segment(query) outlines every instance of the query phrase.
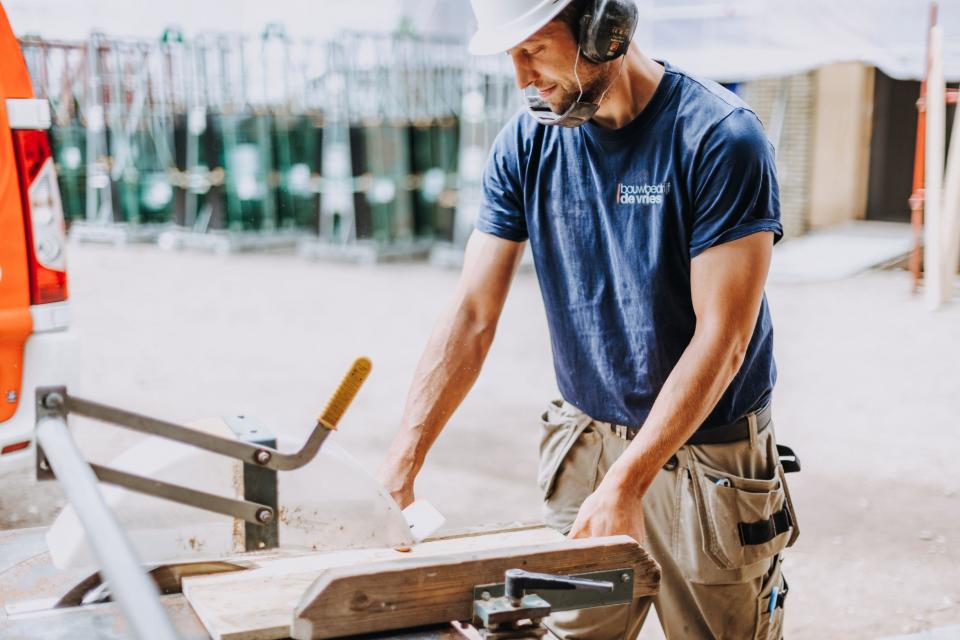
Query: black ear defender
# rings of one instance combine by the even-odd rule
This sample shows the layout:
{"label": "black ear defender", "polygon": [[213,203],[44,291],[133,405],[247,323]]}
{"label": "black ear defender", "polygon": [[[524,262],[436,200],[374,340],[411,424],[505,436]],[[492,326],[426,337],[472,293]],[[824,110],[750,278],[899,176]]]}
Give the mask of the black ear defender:
{"label": "black ear defender", "polygon": [[638,21],[638,10],[634,0],[594,0],[581,18],[580,25],[579,43],[583,56],[594,63],[605,63],[620,57],[626,53],[635,32]]}

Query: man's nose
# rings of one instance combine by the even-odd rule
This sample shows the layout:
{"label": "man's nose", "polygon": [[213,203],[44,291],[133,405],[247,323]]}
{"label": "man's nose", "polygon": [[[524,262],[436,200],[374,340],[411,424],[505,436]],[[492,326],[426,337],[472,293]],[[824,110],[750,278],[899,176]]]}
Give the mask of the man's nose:
{"label": "man's nose", "polygon": [[519,51],[511,51],[510,54],[515,70],[515,76],[518,87],[522,90],[534,82],[536,78],[536,74],[530,66],[528,56]]}

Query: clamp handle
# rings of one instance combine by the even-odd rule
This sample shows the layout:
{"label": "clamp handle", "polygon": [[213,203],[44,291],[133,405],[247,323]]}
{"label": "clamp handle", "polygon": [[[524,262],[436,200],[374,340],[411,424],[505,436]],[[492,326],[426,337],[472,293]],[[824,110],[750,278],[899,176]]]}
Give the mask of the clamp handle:
{"label": "clamp handle", "polygon": [[515,568],[505,571],[505,588],[504,592],[507,597],[514,600],[518,600],[522,598],[526,589],[537,588],[559,590],[573,590],[577,589],[606,592],[612,592],[615,587],[614,583],[609,581],[602,581],[543,573],[537,573]]}
{"label": "clamp handle", "polygon": [[328,429],[335,429],[339,421],[359,391],[360,387],[369,375],[372,367],[370,359],[365,357],[361,357],[356,359],[327,403],[325,408],[318,418],[318,422]]}

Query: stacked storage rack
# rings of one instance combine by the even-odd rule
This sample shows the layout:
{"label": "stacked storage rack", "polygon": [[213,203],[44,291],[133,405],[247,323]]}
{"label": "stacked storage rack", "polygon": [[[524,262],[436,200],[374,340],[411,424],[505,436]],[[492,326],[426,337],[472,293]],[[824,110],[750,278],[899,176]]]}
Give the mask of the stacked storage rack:
{"label": "stacked storage rack", "polygon": [[169,77],[163,66],[159,47],[154,44],[137,41],[110,39],[95,33],[85,45],[25,39],[23,48],[38,94],[49,99],[56,115],[53,139],[73,237],[87,240],[120,243],[132,240],[155,239],[159,232],[172,221],[173,197],[169,174],[174,170],[172,112],[167,89]]}
{"label": "stacked storage rack", "polygon": [[294,40],[276,23],[256,36],[207,32],[190,38],[170,28],[154,41],[117,39],[94,33],[87,42],[71,43],[25,38],[20,41],[39,95],[50,100],[55,120],[52,135],[66,213],[74,239],[115,242],[155,241],[166,249],[197,248],[220,252],[298,247],[303,255],[371,261],[461,252],[478,206],[480,177],[493,136],[520,105],[507,59],[471,59],[460,40],[424,37],[407,31],[392,33],[345,32],[328,41]]}
{"label": "stacked storage rack", "polygon": [[318,238],[301,244],[301,254],[316,257],[336,257],[368,261],[425,256],[436,239],[452,236],[457,166],[458,118],[464,51],[460,41],[420,37],[410,33],[380,34],[346,32],[329,44],[329,61],[326,72],[312,83],[313,92],[324,106],[326,140],[322,189],[324,197]]}
{"label": "stacked storage rack", "polygon": [[47,98],[51,106],[52,122],[50,133],[59,180],[65,219],[69,222],[85,216],[87,180],[86,159],[86,139],[87,119],[83,108],[84,82],[86,63],[86,46],[81,44],[47,41],[29,37],[22,40],[22,50],[29,66],[37,96]]}
{"label": "stacked storage rack", "polygon": [[462,264],[464,247],[472,230],[481,205],[482,193],[482,177],[493,142],[503,126],[523,105],[516,85],[510,60],[503,56],[469,57],[465,62],[462,83],[462,95],[459,107],[459,140],[457,197],[453,228],[448,242],[436,243],[431,253],[431,262],[439,266],[456,267]]}
{"label": "stacked storage rack", "polygon": [[291,248],[315,227],[318,214],[319,145],[322,139],[322,113],[306,110],[303,98],[304,67],[293,52],[306,50],[307,45],[296,46],[279,25],[269,25],[258,39],[234,34],[202,34],[190,44],[190,106],[186,138],[188,184],[198,185],[197,191],[204,191],[206,201],[194,216],[188,209],[184,227],[164,233],[159,242],[165,248],[185,247],[211,249],[218,252],[257,249]]}

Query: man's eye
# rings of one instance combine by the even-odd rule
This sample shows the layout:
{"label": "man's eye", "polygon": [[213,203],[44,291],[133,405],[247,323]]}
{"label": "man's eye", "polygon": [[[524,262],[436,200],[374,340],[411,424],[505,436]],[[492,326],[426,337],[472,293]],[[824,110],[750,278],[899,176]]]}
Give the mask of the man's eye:
{"label": "man's eye", "polygon": [[543,52],[545,48],[545,46],[540,46],[535,49],[531,51],[530,51],[528,55],[532,55],[531,56],[539,54]]}

